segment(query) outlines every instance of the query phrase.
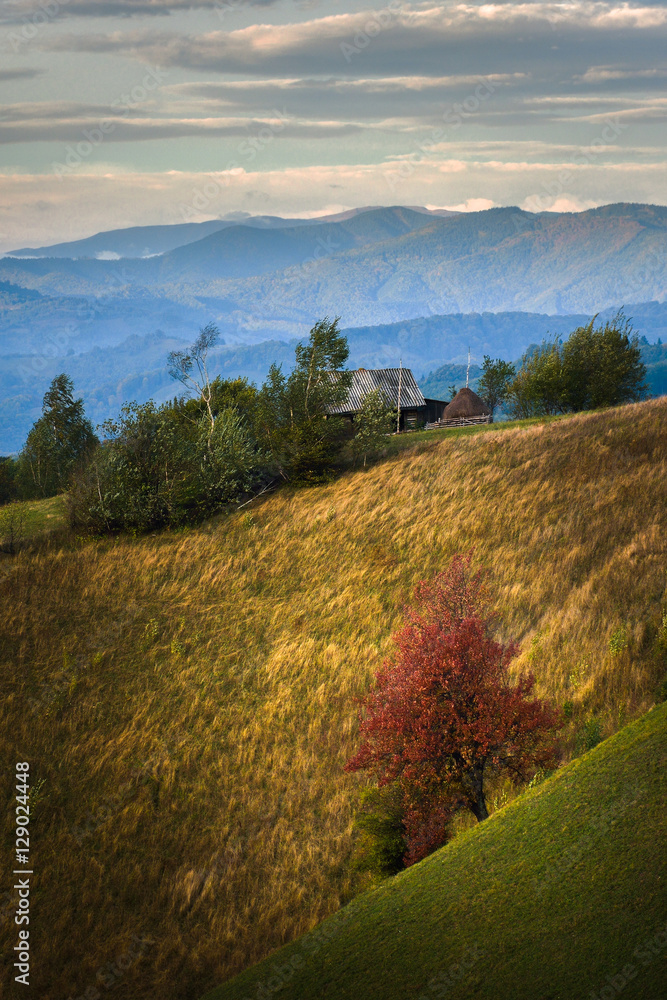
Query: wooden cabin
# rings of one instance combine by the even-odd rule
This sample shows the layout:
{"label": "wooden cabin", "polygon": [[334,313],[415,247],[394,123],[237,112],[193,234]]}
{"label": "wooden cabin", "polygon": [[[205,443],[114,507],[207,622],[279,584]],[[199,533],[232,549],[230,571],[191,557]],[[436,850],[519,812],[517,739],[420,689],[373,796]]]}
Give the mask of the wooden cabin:
{"label": "wooden cabin", "polygon": [[409,368],[395,368],[375,370],[361,368],[353,372],[352,381],[347,398],[342,405],[330,408],[331,415],[336,415],[353,420],[361,408],[365,397],[375,390],[380,389],[388,406],[394,409],[400,410],[400,430],[414,429],[440,419],[447,405],[444,401],[425,398],[419,388],[412,372]]}

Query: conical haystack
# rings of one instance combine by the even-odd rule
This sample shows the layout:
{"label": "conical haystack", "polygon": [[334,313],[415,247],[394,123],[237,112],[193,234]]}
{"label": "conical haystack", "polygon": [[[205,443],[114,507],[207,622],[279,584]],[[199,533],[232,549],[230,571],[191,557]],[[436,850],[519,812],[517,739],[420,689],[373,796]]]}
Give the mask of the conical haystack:
{"label": "conical haystack", "polygon": [[460,389],[453,400],[444,408],[442,419],[447,420],[447,419],[489,416],[491,411],[481,398],[468,388],[465,387]]}

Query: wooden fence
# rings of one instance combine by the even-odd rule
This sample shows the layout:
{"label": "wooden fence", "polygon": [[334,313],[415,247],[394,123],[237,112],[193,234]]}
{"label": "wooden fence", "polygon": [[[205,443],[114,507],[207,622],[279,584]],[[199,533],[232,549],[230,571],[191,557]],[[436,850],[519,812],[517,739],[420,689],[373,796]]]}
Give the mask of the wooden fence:
{"label": "wooden fence", "polygon": [[441,419],[438,421],[425,424],[426,429],[446,428],[450,428],[492,423],[492,415],[484,415],[482,416],[464,416],[447,419]]}

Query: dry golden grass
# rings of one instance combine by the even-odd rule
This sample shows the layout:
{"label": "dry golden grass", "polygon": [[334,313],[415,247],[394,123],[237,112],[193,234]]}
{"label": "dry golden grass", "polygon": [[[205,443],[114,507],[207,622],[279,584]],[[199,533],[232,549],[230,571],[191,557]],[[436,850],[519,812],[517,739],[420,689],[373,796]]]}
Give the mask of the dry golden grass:
{"label": "dry golden grass", "polygon": [[[341,771],[356,739],[356,704],[386,652],[413,584],[440,569],[454,553],[474,548],[476,561],[490,568],[502,631],[523,643],[516,669],[531,667],[538,676],[541,694],[574,702],[576,720],[597,712],[609,732],[647,707],[663,670],[649,647],[667,594],[667,399],[598,414],[425,444],[322,488],[275,494],[254,507],[195,530],[140,539],[39,543],[0,564],[2,596],[2,787],[6,806],[4,840],[11,847],[13,763],[30,760],[33,786],[43,781],[33,809],[33,981],[40,1000],[75,998],[111,982],[114,998],[193,998],[312,926],[344,901],[352,890],[347,868],[358,779]],[[15,944],[12,899],[0,898],[2,946]]]}

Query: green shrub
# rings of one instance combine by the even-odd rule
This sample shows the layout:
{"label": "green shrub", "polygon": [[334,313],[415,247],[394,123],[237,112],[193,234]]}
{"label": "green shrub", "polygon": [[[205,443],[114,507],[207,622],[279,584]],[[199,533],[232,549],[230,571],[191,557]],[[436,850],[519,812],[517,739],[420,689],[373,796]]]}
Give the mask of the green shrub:
{"label": "green shrub", "polygon": [[609,641],[609,651],[612,656],[620,655],[628,646],[629,640],[627,627],[624,625],[620,625],[613,631]]}
{"label": "green shrub", "polygon": [[656,654],[661,658],[667,658],[667,609],[662,612],[660,628],[658,630],[654,646]]}
{"label": "green shrub", "polygon": [[124,406],[117,421],[107,421],[103,427],[108,438],[96,450],[90,462],[75,478],[68,497],[70,522],[73,527],[95,533],[126,531],[137,534],[167,526],[173,527],[201,520],[246,493],[261,476],[264,461],[240,415],[233,408],[219,411],[212,429],[205,415],[196,422],[184,418],[180,410],[169,405],[158,408],[151,402],[140,405],[133,403]]}
{"label": "green shrub", "polygon": [[589,717],[584,723],[577,735],[576,746],[576,750],[577,754],[582,754],[592,749],[600,743],[603,738],[601,721],[594,717]]}
{"label": "green shrub", "polygon": [[352,868],[361,873],[368,873],[377,878],[388,878],[404,868],[404,856],[407,848],[403,820],[402,796],[398,790],[393,788],[370,788],[362,791],[361,804],[355,820],[355,829],[359,835],[355,852],[352,859]]}

